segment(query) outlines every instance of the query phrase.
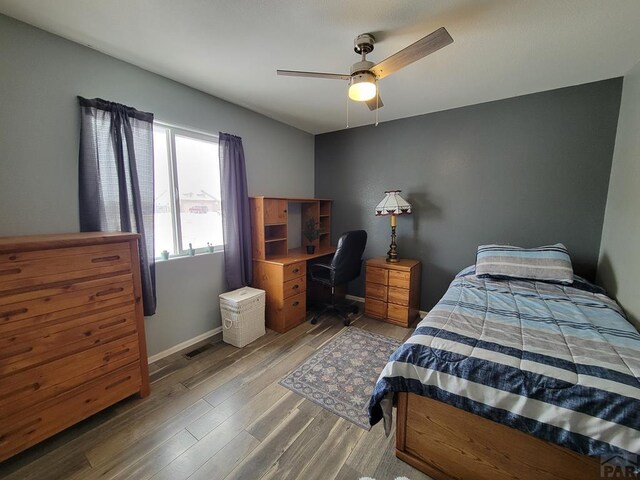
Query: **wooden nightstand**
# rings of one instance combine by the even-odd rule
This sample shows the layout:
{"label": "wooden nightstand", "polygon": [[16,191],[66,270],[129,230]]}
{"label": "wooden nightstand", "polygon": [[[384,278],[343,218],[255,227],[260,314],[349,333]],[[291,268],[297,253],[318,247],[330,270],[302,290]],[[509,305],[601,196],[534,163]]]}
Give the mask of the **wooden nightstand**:
{"label": "wooden nightstand", "polygon": [[421,264],[418,260],[402,259],[397,263],[387,263],[384,257],[369,259],[366,263],[365,315],[384,320],[390,323],[408,327],[414,322],[418,315],[420,298]]}

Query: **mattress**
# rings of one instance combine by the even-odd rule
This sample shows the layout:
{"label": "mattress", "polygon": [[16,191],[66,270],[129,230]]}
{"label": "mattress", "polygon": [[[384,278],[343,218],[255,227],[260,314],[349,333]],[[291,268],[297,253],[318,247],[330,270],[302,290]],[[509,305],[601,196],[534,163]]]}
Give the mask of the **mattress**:
{"label": "mattress", "polygon": [[392,355],[377,382],[369,404],[370,424],[375,424],[383,418],[390,419],[391,398],[395,392],[410,392],[429,397],[566,447],[585,455],[600,456],[640,454],[640,334],[626,319],[620,307],[595,286],[579,278],[570,286],[527,280],[478,278],[470,266],[455,277],[443,298],[419,324],[411,337]]}

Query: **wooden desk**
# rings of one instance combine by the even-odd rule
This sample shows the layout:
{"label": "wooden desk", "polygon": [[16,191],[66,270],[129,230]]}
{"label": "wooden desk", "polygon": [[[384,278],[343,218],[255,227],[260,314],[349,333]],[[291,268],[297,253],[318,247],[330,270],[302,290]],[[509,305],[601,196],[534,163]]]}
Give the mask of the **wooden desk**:
{"label": "wooden desk", "polygon": [[305,249],[292,249],[285,255],[253,260],[253,286],[266,291],[266,327],[282,333],[304,322],[306,318],[307,274],[307,263],[335,253],[336,247],[330,247],[317,248],[315,254],[307,254]]}
{"label": "wooden desk", "polygon": [[[252,286],[266,291],[266,327],[282,333],[305,321],[307,307],[307,284],[306,279],[307,263],[334,253],[335,249],[330,243],[332,201],[327,199],[271,197],[250,197],[253,265],[253,279]],[[289,228],[289,204],[299,204],[301,227]],[[318,237],[310,242],[303,234],[305,223],[311,219],[320,231]],[[307,245],[315,247],[315,254],[306,254]],[[290,244],[301,245],[301,248],[289,249]],[[300,242],[289,242],[296,237],[300,238]]]}

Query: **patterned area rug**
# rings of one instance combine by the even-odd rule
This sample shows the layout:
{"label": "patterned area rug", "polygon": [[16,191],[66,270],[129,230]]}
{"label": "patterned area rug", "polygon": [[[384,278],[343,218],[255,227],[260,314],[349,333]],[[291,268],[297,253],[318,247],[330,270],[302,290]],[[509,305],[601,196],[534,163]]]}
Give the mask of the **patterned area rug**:
{"label": "patterned area rug", "polygon": [[281,380],[280,384],[342,417],[365,429],[370,431],[367,408],[370,396],[380,373],[386,364],[390,355],[403,343],[387,336],[372,333],[355,327],[347,327],[298,367]]}

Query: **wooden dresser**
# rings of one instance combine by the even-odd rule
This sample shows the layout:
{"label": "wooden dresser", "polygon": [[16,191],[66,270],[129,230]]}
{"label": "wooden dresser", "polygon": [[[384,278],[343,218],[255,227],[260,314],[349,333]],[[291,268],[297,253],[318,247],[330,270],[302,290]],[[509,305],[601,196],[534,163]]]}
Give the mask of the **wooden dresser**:
{"label": "wooden dresser", "polygon": [[370,259],[366,263],[365,312],[368,316],[406,327],[410,326],[417,318],[419,311],[421,275],[421,264],[418,260],[402,259],[397,263],[387,263],[384,257]]}
{"label": "wooden dresser", "polygon": [[[307,302],[307,261],[335,253],[335,248],[330,246],[331,200],[294,198],[250,197],[253,259],[253,279],[252,286],[266,291],[266,327],[281,333],[285,332],[304,322],[306,318]],[[317,239],[310,243],[303,235],[301,231],[289,232],[289,215],[288,211],[290,203],[300,204],[300,220],[303,226],[307,219],[312,218],[319,228],[321,233]],[[289,235],[300,235],[302,248],[289,250]],[[316,248],[314,254],[306,253],[306,245],[312,245]]]}
{"label": "wooden dresser", "polygon": [[149,382],[141,293],[138,246],[138,235],[117,233],[82,233],[77,234],[0,238],[0,461],[25,449],[132,394],[149,395]]}

